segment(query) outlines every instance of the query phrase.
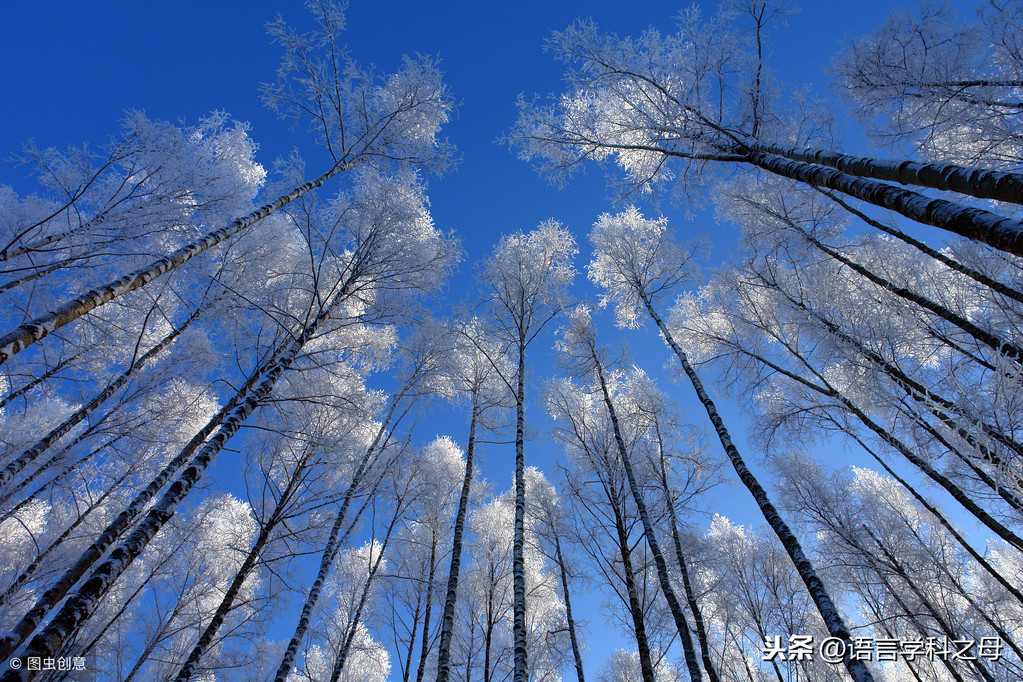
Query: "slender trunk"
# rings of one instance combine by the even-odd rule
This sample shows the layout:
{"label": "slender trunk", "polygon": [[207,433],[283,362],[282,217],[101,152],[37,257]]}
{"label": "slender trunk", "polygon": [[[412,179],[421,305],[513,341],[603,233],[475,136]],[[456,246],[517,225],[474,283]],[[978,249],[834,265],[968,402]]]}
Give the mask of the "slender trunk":
{"label": "slender trunk", "polygon": [[89,402],[12,461],[0,472],[0,487],[4,484],[42,453],[90,415],[97,408],[109,398],[151,359],[164,349],[194,322],[206,308],[200,307],[185,321],[139,358],[125,371],[109,384]]}
{"label": "slender trunk", "polygon": [[630,613],[637,642],[637,649],[643,678],[643,682],[655,682],[655,674],[648,639],[646,633],[643,613],[637,590],[631,558],[631,550],[629,545],[627,531],[620,510],[617,505],[613,506],[619,551],[622,562],[622,569],[627,591]]}
{"label": "slender trunk", "polygon": [[[886,622],[887,618],[880,613],[876,605],[870,600],[863,600],[864,604],[873,616],[875,621],[875,626],[879,627],[886,638],[893,640],[901,639],[887,626]],[[908,668],[916,682],[924,682],[908,658],[903,658],[901,662]]]}
{"label": "slender trunk", "polygon": [[[863,526],[864,530],[870,537],[881,551],[894,571],[920,601],[923,606],[939,626],[950,641],[962,640],[961,636],[942,615],[922,591],[916,585],[903,566],[887,547],[883,545],[880,541],[867,526]],[[972,662],[978,673],[988,682],[995,682],[994,678],[986,668],[978,659]]]}
{"label": "slender trunk", "polygon": [[[192,489],[214,458],[249,416],[270,394],[279,377],[288,370],[305,344],[315,333],[320,324],[328,318],[337,304],[347,298],[350,281],[338,291],[332,300],[273,363],[258,386],[242,401],[222,424],[219,431],[206,443],[129,536],[108,556],[107,560],[95,569],[91,576],[65,604],[45,628],[30,641],[25,650],[27,656],[54,657],[65,641],[76,633],[81,626],[95,611],[104,595],[175,512],[178,505]],[[0,679],[4,682],[21,679],[29,671],[11,671]]]}
{"label": "slender trunk", "polygon": [[513,553],[513,620],[514,642],[514,673],[513,682],[528,682],[528,662],[526,616],[526,596],[524,550],[525,482],[524,447],[524,382],[526,338],[520,333],[518,348],[518,359],[516,405],[516,443],[515,498]]}
{"label": "slender trunk", "polygon": [[[879,576],[881,583],[903,611],[912,626],[921,637],[926,640],[931,638],[933,631],[925,630],[914,615],[917,610],[911,608],[902,598],[892,585],[883,571],[871,562],[871,566],[875,573]],[[966,682],[952,663],[947,656],[937,656],[941,661],[952,677],[957,682]],[[863,550],[857,546],[857,549]]]}
{"label": "slender trunk", "polygon": [[392,398],[389,410],[374,439],[353,475],[335,519],[323,551],[317,575],[306,597],[296,628],[283,657],[275,676],[275,682],[285,682],[290,672],[299,648],[304,638],[312,613],[340,547],[337,540],[349,507],[360,484],[381,444],[388,426],[404,393],[400,393]]}
{"label": "slender trunk", "polygon": [[291,192],[234,221],[226,227],[209,233],[203,237],[142,268],[120,278],[92,289],[42,315],[27,322],[0,338],[0,364],[30,345],[70,322],[115,298],[141,287],[271,214],[280,208],[321,185],[333,176],[354,166],[351,162],[337,164],[319,177],[296,188]]}
{"label": "slender trunk", "polygon": [[[850,634],[823,583],[803,551],[798,540],[776,510],[760,483],[748,468],[732,442],[731,438],[712,400],[706,392],[700,379],[690,364],[687,357],[653,307],[650,297],[644,292],[642,296],[645,306],[682,365],[709,417],[732,465],[743,484],[749,489],[766,520],[778,537],[794,565],[822,617],[830,635],[846,642],[848,648],[850,640]],[[863,661],[855,660],[846,654],[844,661],[846,668],[855,682],[873,681],[873,677]]]}
{"label": "slender trunk", "polygon": [[338,682],[341,673],[352,645],[362,613],[368,598],[374,578],[380,566],[392,532],[402,513],[402,503],[400,499],[395,507],[395,512],[389,525],[379,552],[370,570],[365,584],[361,593],[355,614],[348,628],[343,646],[336,657],[329,682]]}
{"label": "slender trunk", "polygon": [[659,425],[655,423],[655,427],[658,443],[661,485],[669,515],[673,544],[688,604],[693,615],[701,652],[701,659],[710,682],[718,682],[718,677],[714,666],[710,658],[710,652],[706,629],[702,615],[692,584],[679,533],[677,515],[667,478],[663,444]]}
{"label": "slender trunk", "polygon": [[640,517],[647,543],[654,558],[660,587],[671,612],[683,646],[686,663],[692,682],[700,682],[702,678],[688,624],[681,606],[678,601],[669,580],[667,566],[655,535],[653,525],[634,474],[630,455],[621,432],[618,417],[606,383],[603,367],[594,347],[590,345],[590,351],[606,407],[609,413],[618,450],[623,463],[630,489]]}
{"label": "slender trunk", "polygon": [[175,682],[187,682],[195,672],[202,657],[212,643],[224,621],[234,605],[234,601],[252,571],[257,565],[263,550],[276,526],[284,519],[285,510],[291,501],[310,458],[307,453],[290,477],[287,486],[280,496],[278,502],[265,523],[261,524],[260,532],[210,621],[193,648],[188,658],[178,673]]}
{"label": "slender trunk", "polygon": [[[805,305],[772,283],[766,283],[777,291],[789,302],[810,316],[832,335],[851,347],[863,357],[878,367],[889,378],[916,402],[925,404],[930,412],[952,430],[965,439],[973,439],[945,410],[956,414],[979,427],[981,432],[1006,446],[1019,454],[1023,454],[1023,447],[1007,436],[999,429],[967,414],[965,410],[954,402],[934,392],[909,376],[898,367],[845,332],[836,324],[824,318],[821,314]],[[1001,458],[982,445],[977,447],[988,461],[997,466],[1001,464]]]}
{"label": "slender trunk", "polygon": [[[70,450],[87,438],[93,435],[106,420],[111,416],[112,412],[108,412],[100,419],[91,425],[70,442],[67,446],[63,447],[55,453],[46,461],[0,496],[0,505],[5,504],[44,473],[52,466],[66,456]],[[59,479],[70,471],[86,463],[93,457],[129,434],[122,432],[97,448],[92,450],[76,462],[69,463],[63,467],[63,471],[50,480],[38,487],[0,517],[0,523],[8,519],[55,484]]]}
{"label": "slender trunk", "polygon": [[1018,256],[1023,256],[1023,223],[990,212],[941,199],[932,198],[878,181],[852,176],[830,168],[752,151],[744,159],[748,163],[772,173],[814,186],[822,186],[899,213],[912,220],[940,228]]}
{"label": "slender trunk", "polygon": [[856,177],[868,178],[953,192],[984,199],[991,199],[1023,205],[1023,175],[1015,173],[976,167],[967,167],[945,163],[923,163],[911,161],[891,161],[851,155],[823,149],[805,149],[780,145],[749,142],[744,145],[752,151],[784,157],[791,160],[830,167]]}
{"label": "slender trunk", "polygon": [[436,532],[433,533],[431,548],[429,575],[427,585],[427,591],[425,596],[426,602],[422,635],[420,658],[418,666],[416,681],[422,682],[425,673],[425,669],[429,647],[429,629],[431,616],[435,570],[436,553],[437,543]]}
{"label": "slender trunk", "polygon": [[65,267],[74,260],[59,262],[51,265],[13,280],[10,280],[0,285],[0,293],[10,290],[45,276],[63,267]]}
{"label": "slender trunk", "polygon": [[[944,575],[948,585],[952,586],[959,597],[963,599],[984,622],[1001,638],[1002,642],[1010,648],[1016,655],[1023,662],[1023,652],[1011,634],[988,614],[988,610],[981,607],[971,595],[969,590],[965,588],[960,578],[953,574],[942,557],[938,557],[935,563]],[[922,547],[926,547],[926,540],[922,538],[918,529],[908,519],[902,518],[903,524],[910,533]]]}
{"label": "slender trunk", "polygon": [[416,637],[418,633],[418,628],[420,616],[421,600],[416,605],[413,615],[413,626],[411,630],[409,644],[406,654],[404,664],[402,670],[402,678],[403,682],[408,682],[411,672],[411,665]]}
{"label": "slender trunk", "polygon": [[457,600],[457,588],[460,571],[464,527],[472,484],[473,464],[477,424],[480,412],[478,390],[473,392],[472,403],[472,413],[466,455],[465,471],[454,528],[451,561],[439,644],[437,682],[448,682],[450,677],[450,652],[454,626],[455,607]]}
{"label": "slender trunk", "polygon": [[556,559],[559,567],[566,613],[566,618],[569,631],[576,671],[578,682],[585,682],[582,656],[577,636],[576,626],[573,617],[569,590],[568,575],[557,531],[555,529],[554,536]]}
{"label": "slender trunk", "polygon": [[844,395],[838,394],[839,401],[866,426],[888,444],[898,451],[932,480],[944,489],[958,502],[986,526],[1009,544],[1023,552],[1023,540],[984,510],[966,493],[945,476],[938,472],[906,445],[871,419]]}

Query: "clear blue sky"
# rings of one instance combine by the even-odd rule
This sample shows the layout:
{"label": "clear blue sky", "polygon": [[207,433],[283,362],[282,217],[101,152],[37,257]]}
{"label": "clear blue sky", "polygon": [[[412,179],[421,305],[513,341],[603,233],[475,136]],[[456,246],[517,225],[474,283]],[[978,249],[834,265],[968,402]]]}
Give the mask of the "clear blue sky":
{"label": "clear blue sky", "polygon": [[[267,41],[264,24],[280,12],[291,23],[302,28],[309,21],[299,2],[164,0],[90,3],[55,0],[6,4],[0,26],[0,160],[32,138],[40,147],[87,143],[100,146],[117,128],[123,110],[137,107],[153,118],[191,122],[214,109],[252,123],[251,135],[261,148],[257,159],[266,166],[295,146],[303,151],[311,173],[327,166],[303,130],[292,130],[260,105],[258,84],[273,78],[280,52]],[[595,168],[563,190],[551,189],[495,139],[514,122],[516,94],[560,92],[562,66],[541,50],[546,37],[578,17],[593,17],[603,29],[632,36],[653,25],[667,33],[682,5],[661,0],[642,2],[477,2],[353,1],[348,12],[347,43],[356,59],[386,72],[395,69],[403,53],[438,55],[453,95],[461,102],[457,116],[444,132],[459,149],[463,162],[455,172],[430,182],[431,209],[438,227],[459,232],[468,256],[452,286],[452,298],[459,298],[469,285],[472,262],[487,254],[501,234],[533,227],[544,219],[555,217],[575,231],[583,247],[578,266],[581,271],[589,257],[584,238],[599,213],[611,210],[600,170]],[[846,40],[880,25],[892,4],[911,9],[915,3],[868,0],[837,2],[803,1],[800,12],[770,34],[770,65],[788,84],[812,84],[819,95],[827,95],[824,68]],[[689,222],[669,206],[663,206],[676,229],[694,235],[715,232],[713,262],[723,261],[736,238],[731,228],[719,229],[708,216]],[[498,490],[511,486],[510,458],[491,447],[483,469]],[[604,643],[599,616],[590,608],[591,675],[603,664]],[[741,523],[760,523],[743,491],[730,496],[735,502],[721,511]],[[4,163],[0,172],[0,184],[10,184],[21,194],[34,190],[23,169]],[[654,349],[644,368],[656,371],[667,357],[648,331],[646,342],[632,336],[629,343]],[[527,455],[527,463],[543,467],[554,449],[540,442]],[[693,422],[703,425],[703,413],[685,399]],[[451,422],[451,437],[464,442],[464,425]],[[551,340],[542,338],[534,353],[545,356]],[[735,409],[722,400],[726,415],[735,418]],[[672,390],[681,400],[686,390],[678,384]],[[968,9],[974,3],[953,3]]]}

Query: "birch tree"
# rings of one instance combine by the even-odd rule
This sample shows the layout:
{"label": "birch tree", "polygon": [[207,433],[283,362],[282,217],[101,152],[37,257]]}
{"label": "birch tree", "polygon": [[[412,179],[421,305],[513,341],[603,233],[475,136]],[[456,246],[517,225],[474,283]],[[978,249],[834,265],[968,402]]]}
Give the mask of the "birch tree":
{"label": "birch tree", "polygon": [[451,149],[438,138],[440,126],[447,120],[453,105],[439,72],[429,59],[406,60],[400,71],[383,79],[357,65],[339,43],[344,24],[342,7],[336,3],[311,2],[307,5],[317,17],[318,29],[301,35],[280,20],[270,25],[270,34],[286,50],[276,83],[264,87],[265,101],[283,116],[309,118],[332,159],[332,165],[318,177],[285,192],[259,208],[172,251],[145,266],[94,288],[22,323],[18,328],[0,337],[0,363],[64,325],[119,296],[138,289],[257,222],[323,184],[333,176],[364,164],[379,172],[393,172],[397,166],[441,170],[450,160]]}
{"label": "birch tree", "polygon": [[468,437],[465,453],[464,474],[452,534],[451,557],[439,638],[437,664],[437,682],[446,682],[451,676],[450,660],[461,567],[465,525],[474,484],[473,475],[478,426],[494,428],[492,412],[509,407],[507,394],[500,378],[512,375],[508,359],[497,346],[488,340],[486,330],[480,318],[472,317],[451,334],[453,350],[438,383],[442,391],[453,398],[469,397],[471,411]]}
{"label": "birch tree", "polygon": [[[625,175],[623,194],[674,185],[679,195],[692,196],[710,185],[718,164],[734,164],[828,189],[1019,256],[1023,254],[1023,227],[1016,218],[976,207],[967,197],[988,198],[1019,204],[1023,179],[1018,174],[991,169],[901,159],[889,161],[846,154],[831,148],[832,132],[815,105],[795,96],[791,111],[782,110],[766,75],[760,46],[765,30],[764,18],[777,14],[774,3],[759,2],[750,13],[721,14],[705,21],[696,10],[682,14],[678,32],[666,36],[652,29],[635,39],[600,32],[594,22],[581,20],[552,36],[547,46],[569,65],[567,92],[549,103],[519,99],[520,116],[507,138],[523,160],[535,160],[541,172],[554,181],[564,181],[587,160],[614,161]],[[904,188],[900,184],[954,192],[965,198],[951,200]],[[740,22],[754,18],[755,32]]]}
{"label": "birch tree", "polygon": [[1022,158],[1018,132],[1020,120],[1019,90],[1023,59],[1019,46],[1022,21],[1019,8],[1012,2],[981,4],[964,16],[947,6],[924,6],[915,11],[892,12],[877,30],[857,38],[839,55],[833,68],[839,87],[846,92],[858,115],[879,142],[915,152],[930,160],[967,164],[983,164],[1007,170],[1017,170]]}
{"label": "birch tree", "polygon": [[513,559],[515,660],[514,682],[525,682],[528,678],[528,658],[526,628],[525,541],[525,480],[524,429],[526,348],[565,304],[569,285],[574,275],[570,260],[577,252],[575,241],[570,233],[555,221],[549,220],[527,234],[520,233],[502,237],[491,258],[481,266],[480,275],[484,290],[484,305],[488,308],[497,334],[517,363],[513,376],[502,377],[516,400],[516,451]]}
{"label": "birch tree", "polygon": [[[595,257],[590,266],[590,279],[605,290],[606,301],[615,304],[617,318],[632,326],[639,326],[640,313],[644,308],[657,325],[662,337],[675,354],[709,417],[728,458],[740,480],[752,494],[765,518],[783,545],[826,623],[830,635],[848,641],[850,635],[842,617],[791,529],[777,511],[763,486],[749,468],[733,443],[729,432],[688,357],[658,313],[655,304],[657,296],[666,294],[681,283],[688,265],[686,260],[671,256],[680,248],[668,232],[665,221],[645,220],[635,209],[616,216],[602,215],[590,235],[595,249]],[[845,665],[855,680],[872,679],[864,662],[846,658]]]}
{"label": "birch tree", "polygon": [[[318,333],[352,326],[352,319],[373,319],[376,302],[394,301],[406,294],[403,290],[432,286],[441,280],[455,253],[448,239],[435,230],[426,212],[420,188],[410,176],[392,184],[373,174],[366,176],[361,196],[347,198],[334,207],[334,221],[340,218],[344,231],[337,235],[336,248],[347,242],[351,249],[342,260],[328,261],[330,269],[316,275],[305,318],[295,334],[257,375],[263,377],[252,388],[244,388],[243,397],[215,437],[198,451],[177,481],[173,484],[107,564],[108,568],[95,574],[98,579],[85,583],[92,592],[82,592],[62,608],[68,618],[51,621],[50,628],[68,633],[88,615],[96,600],[141,550],[192,487],[220,449],[262,401],[270,395],[279,377],[300,357],[304,345]],[[51,592],[4,643],[12,648],[33,629],[59,592]],[[38,647],[45,640],[41,635],[35,641]],[[340,325],[330,323],[335,318],[342,320]],[[323,233],[330,235],[336,225]],[[70,584],[57,591],[66,592]]]}

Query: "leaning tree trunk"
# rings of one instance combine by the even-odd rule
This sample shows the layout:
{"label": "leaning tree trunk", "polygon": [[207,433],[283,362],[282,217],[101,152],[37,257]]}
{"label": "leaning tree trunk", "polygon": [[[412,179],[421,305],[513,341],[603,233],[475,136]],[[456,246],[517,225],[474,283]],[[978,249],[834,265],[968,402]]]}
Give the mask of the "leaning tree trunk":
{"label": "leaning tree trunk", "polygon": [[978,552],[968,542],[933,504],[919,493],[911,484],[893,471],[883,459],[864,443],[856,435],[850,434],[853,439],[897,482],[912,495],[915,500],[931,514],[941,525],[971,556],[980,566],[1023,606],[1023,594]]}
{"label": "leaning tree trunk", "polygon": [[831,168],[753,151],[742,159],[766,171],[811,185],[825,187],[895,212],[920,223],[932,225],[1017,256],[1023,256],[1023,223],[990,212],[941,199],[933,198],[875,180],[852,176]]}
{"label": "leaning tree trunk", "polygon": [[210,621],[198,640],[176,677],[174,682],[187,682],[195,672],[203,656],[212,643],[228,614],[234,606],[234,601],[250,574],[257,565],[263,550],[276,526],[284,520],[286,508],[290,503],[309,461],[308,452],[291,475],[286,487],[266,522],[261,524],[260,532]]}
{"label": "leaning tree trunk", "polygon": [[0,487],[4,484],[86,418],[122,386],[151,359],[163,350],[193,323],[206,308],[200,306],[187,320],[173,330],[157,344],[139,358],[126,370],[110,383],[90,401],[79,409],[58,426],[13,460],[0,472]]}
{"label": "leaning tree trunk", "polygon": [[430,565],[427,583],[427,589],[425,597],[426,602],[423,625],[420,658],[417,671],[416,682],[422,682],[424,676],[429,649],[429,635],[431,616],[434,584],[436,569],[436,556],[437,542],[436,531],[433,532],[432,538],[430,558]]}
{"label": "leaning tree trunk", "polygon": [[830,150],[801,148],[772,144],[750,142],[743,145],[753,151],[784,157],[791,160],[830,167],[853,176],[868,178],[953,192],[984,199],[991,199],[1023,205],[1023,174],[944,163],[923,163],[911,161],[891,161],[851,155]]}
{"label": "leaning tree trunk", "polygon": [[0,608],[4,605],[32,576],[49,554],[59,547],[86,518],[90,513],[102,505],[105,500],[125,481],[131,472],[130,470],[110,485],[106,491],[87,508],[79,514],[78,518],[41,552],[33,560],[0,596]]}
{"label": "leaning tree trunk", "polygon": [[[962,639],[960,635],[942,615],[927,596],[922,592],[902,565],[894,555],[875,535],[865,524],[862,528],[874,542],[884,556],[895,575],[899,576],[924,607],[929,614],[937,623],[948,639],[952,641],[957,641]],[[977,671],[986,682],[995,682],[994,678],[986,668],[979,660],[974,659],[972,662]],[[870,554],[874,554],[864,548],[862,550]]]}
{"label": "leaning tree trunk", "polygon": [[938,303],[882,277],[837,251],[825,245],[805,230],[790,224],[804,239],[820,251],[837,261],[843,264],[881,288],[902,299],[915,304],[960,329],[979,342],[1019,363],[1023,361],[1023,350],[1014,344],[1003,340],[991,333],[978,327],[968,320]]}
{"label": "leaning tree trunk", "polygon": [[936,470],[926,461],[900,440],[874,421],[861,409],[846,396],[830,385],[825,378],[818,373],[818,378],[831,390],[832,394],[843,406],[871,431],[896,450],[942,488],[993,532],[1011,545],[1023,552],[1023,540],[976,503],[973,498],[945,476]]}
{"label": "leaning tree trunk", "polygon": [[815,189],[867,224],[902,241],[943,264],[954,271],[964,275],[1002,295],[1009,297],[1018,302],[1023,304],[1023,293],[955,260],[947,255],[928,246],[922,242],[899,230],[871,218],[828,191],[815,187]]}
{"label": "leaning tree trunk", "polygon": [[710,658],[710,652],[706,629],[702,615],[692,584],[679,533],[677,516],[674,502],[672,498],[668,482],[662,437],[659,424],[655,423],[655,427],[658,440],[660,479],[661,486],[669,516],[673,543],[686,597],[693,616],[701,652],[701,659],[710,682],[719,682],[716,670]]}
{"label": "leaning tree trunk", "polygon": [[554,530],[555,557],[559,567],[565,607],[566,619],[570,637],[578,682],[585,682],[582,656],[578,640],[575,622],[573,618],[569,591],[568,574],[561,548],[560,540],[556,530]]}
{"label": "leaning tree trunk", "polygon": [[380,566],[393,530],[401,515],[403,501],[399,499],[396,504],[395,511],[378,554],[368,575],[366,583],[363,588],[356,611],[348,628],[343,646],[336,657],[329,682],[338,682],[341,673],[350,651],[366,603],[375,577]]}
{"label": "leaning tree trunk", "polygon": [[442,627],[439,640],[438,666],[436,682],[448,682],[450,678],[450,650],[454,626],[455,607],[457,600],[457,588],[460,571],[464,527],[472,484],[473,464],[477,425],[480,413],[479,392],[475,390],[472,399],[472,413],[466,455],[465,470],[454,527],[451,562],[449,570],[447,589],[442,620]]}
{"label": "leaning tree trunk", "polygon": [[224,227],[188,244],[142,268],[106,284],[94,288],[40,316],[27,322],[0,338],[0,364],[30,345],[70,322],[115,298],[141,287],[259,221],[284,206],[323,184],[333,176],[354,166],[353,162],[337,164],[325,173]]}
{"label": "leaning tree trunk", "polygon": [[518,358],[516,404],[516,434],[515,499],[513,551],[513,621],[514,643],[514,675],[513,682],[528,682],[528,662],[526,616],[526,596],[524,550],[525,538],[525,476],[524,453],[524,381],[526,340],[520,332],[518,348]]}
{"label": "leaning tree trunk", "polygon": [[323,550],[317,575],[306,597],[295,631],[283,656],[275,677],[275,682],[285,682],[291,670],[296,656],[303,640],[318,599],[340,547],[338,537],[343,526],[347,511],[364,476],[369,469],[375,455],[379,451],[381,442],[400,401],[405,396],[403,391],[392,398],[388,413],[355,471],[347,489]]}
{"label": "leaning tree trunk", "polygon": [[[72,440],[69,444],[60,449],[28,475],[7,491],[0,498],[0,506],[5,504],[66,456],[70,450],[87,438],[95,434],[106,420],[113,414],[113,410],[104,415]],[[89,452],[75,462],[65,462],[61,471],[23,498],[7,511],[0,515],[0,523],[11,517],[25,506],[48,490],[62,477],[74,469],[83,465],[92,458],[128,435],[122,432]]]}
{"label": "leaning tree trunk", "polygon": [[[177,479],[151,509],[131,534],[108,556],[107,560],[95,569],[91,576],[65,604],[45,628],[30,641],[24,652],[25,656],[55,657],[64,643],[73,636],[98,607],[102,598],[118,578],[142,552],[155,535],[174,514],[177,507],[192,489],[217,454],[251,414],[270,394],[279,377],[288,370],[305,344],[315,333],[320,324],[329,318],[336,305],[346,298],[352,281],[348,281],[339,291],[333,299],[287,348],[283,355],[274,359],[261,382],[235,409],[222,423],[218,432],[199,451]],[[24,670],[10,671],[0,679],[4,682],[31,678],[29,671]]]}
{"label": "leaning tree trunk", "polygon": [[[807,314],[828,332],[852,348],[863,357],[874,364],[909,396],[917,402],[925,403],[929,402],[939,407],[928,406],[928,410],[952,430],[969,441],[973,438],[948,415],[941,410],[947,410],[977,425],[983,433],[1018,453],[1023,455],[1023,446],[1004,434],[1000,429],[971,416],[960,406],[953,401],[941,396],[909,376],[903,370],[863,344],[844,331],[836,324],[826,319],[820,314],[778,287],[774,283],[766,282],[781,294],[787,301]],[[1000,457],[981,444],[979,450],[989,462],[997,466],[1001,464]]]}
{"label": "leaning tree trunk", "polygon": [[655,675],[642,607],[639,599],[631,557],[631,551],[622,512],[616,505],[612,505],[615,518],[615,527],[617,536],[619,553],[621,558],[623,575],[625,582],[629,610],[637,643],[637,650],[643,682],[655,682]]}
{"label": "leaning tree trunk", "polygon": [[[848,648],[851,636],[820,577],[803,551],[796,537],[777,511],[759,482],[746,465],[734,444],[714,404],[681,347],[677,344],[667,327],[654,308],[650,297],[644,291],[642,298],[647,310],[677,357],[691,382],[713,425],[729,459],[741,481],[750,491],[769,525],[778,537],[798,572],[823,619],[830,635],[844,641]],[[847,655],[843,661],[852,678],[857,682],[873,681],[873,677],[864,662]]]}
{"label": "leaning tree trunk", "polygon": [[610,417],[619,454],[622,460],[633,499],[637,507],[649,548],[654,558],[660,587],[671,612],[683,646],[686,663],[692,682],[700,682],[702,678],[688,624],[681,606],[678,601],[669,580],[667,565],[655,535],[652,521],[635,477],[630,455],[623,438],[617,414],[607,386],[602,365],[592,344],[589,349],[608,413]]}
{"label": "leaning tree trunk", "polygon": [[42,374],[36,377],[18,389],[10,393],[0,401],[0,409],[4,408],[9,403],[27,393],[33,388],[51,378],[61,370],[81,357],[85,351],[80,351],[62,360]]}

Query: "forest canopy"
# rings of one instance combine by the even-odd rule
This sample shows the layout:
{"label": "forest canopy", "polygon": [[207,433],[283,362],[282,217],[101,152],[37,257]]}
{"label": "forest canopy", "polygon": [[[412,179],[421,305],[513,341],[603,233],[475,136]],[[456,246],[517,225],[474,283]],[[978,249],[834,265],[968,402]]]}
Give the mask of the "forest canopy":
{"label": "forest canopy", "polygon": [[[976,8],[929,4],[876,17],[870,32],[846,41],[827,65],[828,91],[784,81],[774,64],[779,34],[799,10],[788,2],[737,0],[687,9],[631,36],[582,17],[548,35],[544,54],[563,73],[555,93],[506,99],[491,151],[537,173],[546,197],[587,217],[571,225],[527,195],[514,207],[493,205],[490,194],[463,198],[495,214],[533,210],[531,221],[509,231],[437,220],[430,196],[455,174],[484,174],[487,162],[456,148],[459,117],[474,97],[449,85],[443,56],[411,55],[396,41],[387,69],[362,58],[345,3],[307,0],[305,16],[278,15],[265,25],[278,66],[252,95],[284,123],[294,147],[274,161],[263,157],[254,127],[218,109],[191,124],[128,109],[104,145],[12,148],[0,200],[0,680],[540,681],[1017,680],[1023,673],[1023,208],[1023,2],[990,0]],[[595,172],[606,199],[578,189]]]}

